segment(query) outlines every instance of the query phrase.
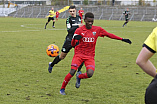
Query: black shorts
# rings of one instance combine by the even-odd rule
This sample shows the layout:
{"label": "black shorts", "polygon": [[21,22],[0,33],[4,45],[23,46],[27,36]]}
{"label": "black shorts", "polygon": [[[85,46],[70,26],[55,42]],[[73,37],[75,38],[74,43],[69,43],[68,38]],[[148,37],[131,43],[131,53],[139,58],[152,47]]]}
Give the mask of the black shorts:
{"label": "black shorts", "polygon": [[[157,78],[154,78],[148,87],[147,87],[145,95],[145,104],[157,104]],[[157,77],[157,76],[156,75],[156,77]]]}
{"label": "black shorts", "polygon": [[71,43],[71,39],[67,38],[66,39],[62,47],[62,50],[61,51],[65,53],[68,53],[72,48]]}
{"label": "black shorts", "polygon": [[54,17],[49,17],[48,20],[49,23],[51,20],[54,20]]}
{"label": "black shorts", "polygon": [[125,18],[125,22],[126,20],[128,23],[129,19],[130,18]]}

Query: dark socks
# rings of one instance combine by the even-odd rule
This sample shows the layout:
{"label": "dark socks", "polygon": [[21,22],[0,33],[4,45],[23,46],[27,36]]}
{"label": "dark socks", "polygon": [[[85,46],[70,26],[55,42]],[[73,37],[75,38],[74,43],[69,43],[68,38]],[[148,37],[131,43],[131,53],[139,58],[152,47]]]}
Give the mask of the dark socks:
{"label": "dark socks", "polygon": [[78,70],[79,72],[84,64],[84,61],[78,68]]}
{"label": "dark socks", "polygon": [[52,67],[56,64],[62,60],[59,58],[59,55],[56,57],[55,58],[51,64],[51,68]]}
{"label": "dark socks", "polygon": [[125,25],[129,22],[125,22],[123,25],[124,28],[124,24]]}

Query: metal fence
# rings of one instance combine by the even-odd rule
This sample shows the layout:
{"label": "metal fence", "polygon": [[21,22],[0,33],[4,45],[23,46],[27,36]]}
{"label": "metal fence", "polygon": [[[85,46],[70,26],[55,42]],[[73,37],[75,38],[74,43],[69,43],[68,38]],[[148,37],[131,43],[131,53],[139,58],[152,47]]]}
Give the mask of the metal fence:
{"label": "metal fence", "polygon": [[[153,17],[155,19],[157,18],[156,13],[157,15],[157,7],[141,7],[125,6],[121,7],[105,6],[99,7],[101,6],[84,6],[83,9],[86,12],[90,12],[94,13],[95,17],[95,19],[97,19],[102,20],[100,19],[107,20],[124,20],[124,17],[123,12],[127,9],[125,8],[129,8],[131,15],[129,15],[130,20],[135,21],[152,21]],[[29,6],[12,13],[8,15],[14,17],[27,18],[45,18],[48,14],[48,12],[51,8],[51,6]],[[61,13],[59,18],[67,18],[69,15],[68,11],[66,11]],[[54,8],[55,11],[60,9],[64,7],[56,6]],[[77,12],[79,9],[79,7],[77,7]],[[80,7],[82,7],[81,5]]]}
{"label": "metal fence", "polygon": [[[99,6],[97,5],[113,6],[125,6],[123,5],[127,6],[125,5],[134,6],[157,6],[157,0],[27,0],[21,1],[23,0],[19,1],[21,0],[12,0],[13,3],[17,4],[21,4],[36,5],[49,5],[58,6],[56,5],[62,6],[74,4],[77,5],[94,5]],[[2,5],[3,4],[2,0],[0,0],[0,4]],[[8,5],[8,1],[6,0],[7,1],[4,0],[6,5],[7,3]]]}

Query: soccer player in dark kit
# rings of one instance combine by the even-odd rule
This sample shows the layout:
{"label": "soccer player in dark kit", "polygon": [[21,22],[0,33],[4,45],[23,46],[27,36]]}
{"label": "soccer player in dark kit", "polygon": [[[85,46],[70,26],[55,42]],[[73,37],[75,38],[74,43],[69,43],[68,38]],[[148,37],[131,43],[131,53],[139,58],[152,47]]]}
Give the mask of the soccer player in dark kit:
{"label": "soccer player in dark kit", "polygon": [[[76,29],[84,25],[81,23],[81,17],[77,15],[76,14],[76,7],[74,5],[69,7],[69,12],[70,16],[67,18],[66,23],[68,33],[65,39],[65,41],[62,47],[61,54],[56,57],[55,58],[53,61],[54,62],[49,62],[49,65],[48,70],[50,74],[52,71],[53,66],[65,58],[68,53],[72,48],[71,44],[72,38]],[[79,71],[83,65],[83,62],[79,68]]]}
{"label": "soccer player in dark kit", "polygon": [[130,14],[130,12],[128,8],[127,9],[125,12],[122,13],[125,15],[125,24],[124,22],[123,27],[127,25],[126,24],[129,22],[129,18],[128,18]]}
{"label": "soccer player in dark kit", "polygon": [[[81,64],[83,61],[86,67],[86,73],[81,73],[81,71],[79,71],[76,75],[76,82],[75,87],[78,88],[80,87],[80,80],[83,79],[91,78],[93,76],[95,69],[95,58],[94,60],[95,54],[95,48],[97,40],[98,37],[102,37],[106,36],[112,39],[120,40],[127,43],[131,44],[131,41],[129,39],[125,39],[117,36],[113,34],[109,33],[105,30],[102,28],[98,26],[92,26],[94,21],[94,17],[93,13],[89,12],[85,14],[85,20],[84,18],[85,25],[77,29],[76,30],[73,37],[71,44],[74,48],[75,45],[75,51],[71,64],[71,69],[70,71],[65,77],[60,90],[60,94],[65,95],[65,89],[68,83],[74,75],[78,68]],[[79,43],[77,46],[76,44],[79,42]]]}

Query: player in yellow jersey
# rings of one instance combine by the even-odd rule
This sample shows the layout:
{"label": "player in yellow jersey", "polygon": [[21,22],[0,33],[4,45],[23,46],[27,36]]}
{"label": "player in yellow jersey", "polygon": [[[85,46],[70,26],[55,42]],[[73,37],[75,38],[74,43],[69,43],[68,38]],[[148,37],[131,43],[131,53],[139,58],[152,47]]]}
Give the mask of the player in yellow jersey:
{"label": "player in yellow jersey", "polygon": [[149,86],[147,88],[145,94],[145,104],[157,104],[157,76],[156,69],[152,62],[149,60],[157,51],[157,26],[148,37],[145,42],[144,41],[143,47],[141,51],[136,60],[137,66],[138,64],[145,73],[146,71],[146,73],[154,78],[151,82]]}
{"label": "player in yellow jersey", "polygon": [[46,22],[45,26],[45,30],[47,25],[52,19],[53,23],[52,27],[55,28],[54,23],[55,25],[55,21],[54,16],[55,14],[53,6],[49,12],[48,22]]}

